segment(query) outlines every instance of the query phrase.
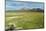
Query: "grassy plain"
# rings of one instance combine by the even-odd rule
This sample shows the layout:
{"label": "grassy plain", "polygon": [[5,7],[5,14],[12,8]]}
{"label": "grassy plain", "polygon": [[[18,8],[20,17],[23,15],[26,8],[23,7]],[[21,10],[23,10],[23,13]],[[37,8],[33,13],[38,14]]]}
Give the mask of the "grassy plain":
{"label": "grassy plain", "polygon": [[37,29],[41,28],[44,28],[44,16],[42,12],[6,12],[6,26],[7,26],[11,24],[15,24],[16,29],[33,29],[36,28],[34,29],[39,28]]}

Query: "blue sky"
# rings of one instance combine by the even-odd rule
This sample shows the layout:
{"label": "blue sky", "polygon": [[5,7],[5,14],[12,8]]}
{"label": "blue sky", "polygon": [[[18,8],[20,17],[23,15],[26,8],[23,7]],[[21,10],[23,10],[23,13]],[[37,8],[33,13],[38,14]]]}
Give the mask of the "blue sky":
{"label": "blue sky", "polygon": [[44,7],[43,6],[44,4],[40,2],[24,2],[26,3],[22,2],[17,2],[13,0],[6,0],[6,10],[18,10],[23,8],[27,9],[26,8],[32,9],[33,8],[39,8],[43,9]]}

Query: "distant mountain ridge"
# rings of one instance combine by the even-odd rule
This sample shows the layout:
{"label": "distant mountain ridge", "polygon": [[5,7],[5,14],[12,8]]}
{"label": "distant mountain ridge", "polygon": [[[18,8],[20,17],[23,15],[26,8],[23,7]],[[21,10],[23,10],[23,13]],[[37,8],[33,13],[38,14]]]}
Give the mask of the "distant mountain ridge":
{"label": "distant mountain ridge", "polygon": [[15,10],[5,10],[8,12],[25,12],[23,11],[32,12],[44,12],[44,9],[36,8],[38,9],[34,8],[32,9],[27,9]]}

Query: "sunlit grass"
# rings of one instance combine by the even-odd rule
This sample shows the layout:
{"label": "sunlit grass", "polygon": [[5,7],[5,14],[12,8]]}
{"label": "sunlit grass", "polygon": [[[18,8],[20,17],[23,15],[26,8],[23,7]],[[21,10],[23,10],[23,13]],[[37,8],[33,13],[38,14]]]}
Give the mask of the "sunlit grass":
{"label": "sunlit grass", "polygon": [[21,29],[27,29],[31,28],[29,29],[36,28],[43,28],[44,27],[43,24],[44,26],[43,22],[44,24],[43,20],[43,16],[44,16],[42,12],[16,12],[18,13],[15,12],[13,13],[6,13],[6,26],[11,23],[14,23],[16,25],[16,29],[17,28],[21,27]]}

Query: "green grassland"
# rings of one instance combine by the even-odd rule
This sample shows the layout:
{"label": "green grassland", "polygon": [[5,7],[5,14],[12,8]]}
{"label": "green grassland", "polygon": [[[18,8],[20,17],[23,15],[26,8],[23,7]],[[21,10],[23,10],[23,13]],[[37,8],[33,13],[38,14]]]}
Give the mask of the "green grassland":
{"label": "green grassland", "polygon": [[10,25],[11,24],[15,24],[16,29],[35,29],[38,28],[36,29],[43,28],[44,28],[44,16],[42,12],[6,12],[6,26]]}

